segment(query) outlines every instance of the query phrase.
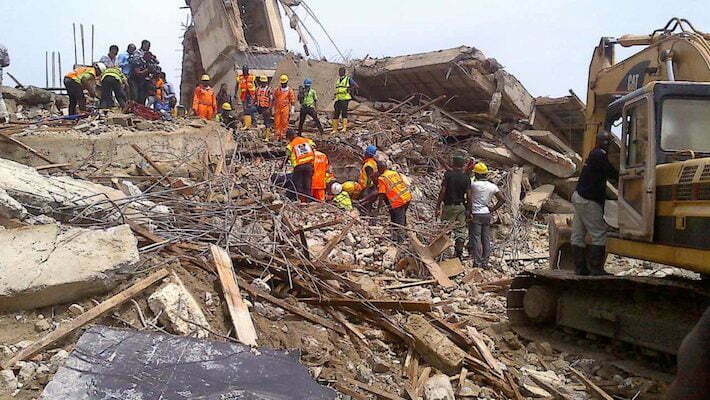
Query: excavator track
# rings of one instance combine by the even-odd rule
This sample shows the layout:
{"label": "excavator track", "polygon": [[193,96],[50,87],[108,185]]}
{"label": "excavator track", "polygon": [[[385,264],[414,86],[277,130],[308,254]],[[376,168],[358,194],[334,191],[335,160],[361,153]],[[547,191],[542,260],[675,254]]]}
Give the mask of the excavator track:
{"label": "excavator track", "polygon": [[567,270],[541,270],[524,273],[513,279],[507,295],[507,314],[513,328],[520,327],[531,328],[568,328],[601,336],[676,356],[680,343],[710,304],[710,282],[668,278],[604,276],[593,277],[576,275]]}

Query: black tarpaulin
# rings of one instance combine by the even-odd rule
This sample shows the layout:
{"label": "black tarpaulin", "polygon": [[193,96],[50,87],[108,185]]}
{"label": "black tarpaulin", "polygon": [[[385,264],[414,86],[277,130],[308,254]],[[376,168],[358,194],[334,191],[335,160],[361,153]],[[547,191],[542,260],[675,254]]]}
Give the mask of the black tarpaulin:
{"label": "black tarpaulin", "polygon": [[84,333],[79,340],[75,349],[44,390],[41,400],[85,399],[90,400],[155,400],[186,399],[225,400],[229,399],[260,400],[305,400],[336,399],[335,392],[316,383],[298,361],[298,353],[265,349],[254,349],[240,344],[202,340],[193,338],[110,328],[102,326],[94,326]]}

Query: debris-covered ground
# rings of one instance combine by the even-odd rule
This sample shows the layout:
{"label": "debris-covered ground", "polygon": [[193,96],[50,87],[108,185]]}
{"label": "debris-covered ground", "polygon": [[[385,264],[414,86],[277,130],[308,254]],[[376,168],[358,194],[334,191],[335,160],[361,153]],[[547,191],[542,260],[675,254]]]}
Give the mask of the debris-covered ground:
{"label": "debris-covered ground", "polygon": [[[408,241],[393,242],[386,210],[376,215],[343,211],[328,203],[293,203],[270,180],[274,173],[283,173],[281,144],[262,141],[260,127],[231,133],[215,124],[189,119],[151,122],[118,112],[77,122],[37,120],[44,115],[29,105],[15,108],[17,123],[0,129],[5,141],[0,167],[0,238],[5,244],[0,253],[0,398],[37,399],[90,325],[96,324],[138,331],[165,333],[223,342],[240,342],[264,348],[300,350],[300,361],[315,380],[338,391],[343,398],[425,399],[594,398],[604,393],[622,398],[660,399],[669,377],[640,370],[609,351],[605,342],[566,332],[550,339],[530,340],[517,335],[507,322],[505,293],[513,277],[520,271],[548,267],[547,215],[571,213],[570,199],[580,158],[561,133],[545,130],[526,119],[535,103],[516,79],[474,49],[462,48],[441,56],[435,64],[478,75],[474,108],[446,112],[445,99],[423,94],[403,97],[401,103],[382,101],[373,85],[368,99],[352,103],[350,132],[310,135],[329,157],[338,180],[355,179],[365,145],[376,144],[384,161],[410,179],[415,198],[409,212]],[[454,259],[446,224],[438,220],[434,209],[442,177],[453,152],[462,150],[491,167],[493,180],[507,196],[507,205],[494,216],[495,247],[489,270],[471,268],[470,258]],[[101,151],[66,151],[60,160],[51,151],[51,139],[74,134],[78,143],[91,136],[129,137],[142,131],[169,138],[188,128],[214,138],[212,143],[169,147],[149,140],[145,146],[117,143],[116,158]],[[638,262],[613,258],[607,262],[611,270],[668,274],[676,270],[651,268]],[[384,60],[366,60],[355,70],[375,81]]]}

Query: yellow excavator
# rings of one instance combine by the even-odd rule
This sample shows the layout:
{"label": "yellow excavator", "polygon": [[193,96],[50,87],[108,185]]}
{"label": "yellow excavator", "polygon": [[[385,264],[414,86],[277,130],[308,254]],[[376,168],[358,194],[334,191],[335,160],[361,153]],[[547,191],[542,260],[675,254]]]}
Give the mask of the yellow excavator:
{"label": "yellow excavator", "polygon": [[[607,253],[677,267],[710,277],[710,35],[697,30],[686,19],[672,18],[665,27],[646,35],[627,35],[617,38],[603,38],[595,49],[589,69],[588,92],[585,114],[586,126],[583,143],[583,159],[592,150],[597,133],[603,129],[614,133],[616,146],[608,152],[610,159],[619,169],[619,185],[608,190],[618,201],[609,203],[605,211],[617,211],[606,220],[613,226],[607,245]],[[521,274],[514,279],[508,292],[508,315],[512,325],[521,332],[543,326],[563,327],[675,355],[682,340],[710,304],[710,282],[706,279],[659,278],[635,276],[586,277],[573,274],[569,249],[571,215],[552,215],[548,221],[550,237],[550,269]],[[644,47],[624,60],[616,63],[614,50],[617,45],[624,47]]]}

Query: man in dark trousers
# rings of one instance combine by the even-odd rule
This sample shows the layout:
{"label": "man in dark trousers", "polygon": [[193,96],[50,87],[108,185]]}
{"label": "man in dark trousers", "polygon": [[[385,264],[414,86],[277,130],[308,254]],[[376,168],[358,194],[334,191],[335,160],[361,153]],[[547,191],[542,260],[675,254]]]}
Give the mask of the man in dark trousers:
{"label": "man in dark trousers", "polygon": [[466,224],[466,216],[467,194],[471,182],[468,174],[464,172],[465,158],[462,154],[455,154],[452,158],[452,164],[453,168],[445,172],[437,202],[436,209],[441,219],[454,225],[453,233],[455,246],[455,257],[461,258],[463,254],[463,250],[467,233]]}
{"label": "man in dark trousers", "polygon": [[286,147],[287,159],[293,168],[293,182],[299,196],[300,202],[306,202],[310,201],[312,190],[312,184],[313,166],[315,158],[315,145],[312,140],[299,136],[294,129],[287,129],[287,139],[288,143]]}
{"label": "man in dark trousers", "polygon": [[393,228],[392,239],[396,242],[402,242],[406,236],[407,216],[407,211],[412,198],[412,194],[408,186],[400,174],[392,169],[388,169],[386,164],[381,161],[377,161],[377,171],[376,175],[377,183],[377,189],[362,199],[359,203],[366,205],[373,203],[377,200],[379,200],[377,208],[383,203],[387,203],[389,207],[390,218]]}
{"label": "man in dark trousers", "polygon": [[308,78],[304,80],[303,86],[299,92],[299,100],[301,105],[300,112],[298,129],[298,133],[301,134],[303,130],[303,126],[305,122],[306,116],[310,116],[314,121],[321,135],[324,135],[324,130],[318,116],[316,109],[318,100],[316,90],[312,86],[312,80]]}
{"label": "man in dark trousers", "polygon": [[[618,180],[618,172],[609,162],[607,152],[611,139],[610,133],[602,131],[597,135],[595,148],[590,152],[582,169],[576,189],[572,197],[572,201],[574,208],[574,217],[572,225],[571,243],[576,275],[606,275],[604,268],[606,253],[607,225],[604,219],[604,204],[606,197],[606,181],[611,180]],[[585,240],[587,233],[591,238],[591,245],[587,247]]]}

